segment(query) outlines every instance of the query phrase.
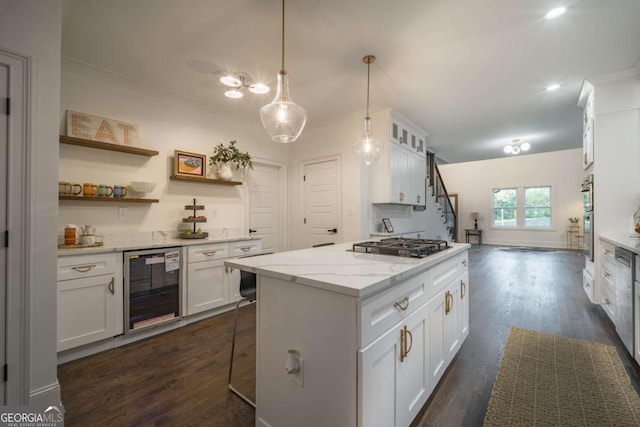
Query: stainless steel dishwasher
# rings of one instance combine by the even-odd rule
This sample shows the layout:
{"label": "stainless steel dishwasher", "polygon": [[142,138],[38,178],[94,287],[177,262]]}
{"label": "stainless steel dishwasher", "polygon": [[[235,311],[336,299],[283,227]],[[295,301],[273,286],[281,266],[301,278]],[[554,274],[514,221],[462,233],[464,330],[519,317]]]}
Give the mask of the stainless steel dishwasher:
{"label": "stainless steel dishwasher", "polygon": [[620,247],[615,247],[615,254],[616,265],[615,278],[615,296],[616,300],[615,305],[615,324],[617,333],[630,354],[634,355],[634,281],[635,267],[635,257],[633,253]]}

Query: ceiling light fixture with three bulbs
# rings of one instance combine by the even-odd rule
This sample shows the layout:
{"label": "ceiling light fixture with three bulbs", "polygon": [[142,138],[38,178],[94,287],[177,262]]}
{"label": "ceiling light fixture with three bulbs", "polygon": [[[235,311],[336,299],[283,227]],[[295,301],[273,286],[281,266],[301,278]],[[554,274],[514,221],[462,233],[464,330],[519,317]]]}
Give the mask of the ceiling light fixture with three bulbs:
{"label": "ceiling light fixture with three bulbs", "polygon": [[266,84],[253,82],[247,73],[241,72],[237,73],[231,73],[223,76],[219,79],[221,83],[230,88],[224,92],[225,96],[229,98],[236,99],[242,98],[244,95],[241,89],[246,87],[251,92],[257,94],[266,94],[271,90]]}
{"label": "ceiling light fixture with three bulbs", "polygon": [[525,152],[529,150],[530,148],[530,144],[526,142],[521,143],[519,139],[514,139],[511,144],[508,144],[504,146],[504,152],[507,154],[518,155],[521,151]]}

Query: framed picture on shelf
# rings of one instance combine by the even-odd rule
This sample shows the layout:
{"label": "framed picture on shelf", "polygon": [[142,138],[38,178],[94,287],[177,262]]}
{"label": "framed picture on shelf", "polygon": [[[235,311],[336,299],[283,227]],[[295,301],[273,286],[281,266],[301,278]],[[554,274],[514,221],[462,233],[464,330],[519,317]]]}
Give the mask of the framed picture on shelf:
{"label": "framed picture on shelf", "polygon": [[175,150],[174,153],[174,175],[179,176],[197,177],[206,178],[206,155]]}
{"label": "framed picture on shelf", "polygon": [[389,218],[383,218],[382,220],[384,227],[385,231],[389,233],[393,233],[394,231],[393,227]]}

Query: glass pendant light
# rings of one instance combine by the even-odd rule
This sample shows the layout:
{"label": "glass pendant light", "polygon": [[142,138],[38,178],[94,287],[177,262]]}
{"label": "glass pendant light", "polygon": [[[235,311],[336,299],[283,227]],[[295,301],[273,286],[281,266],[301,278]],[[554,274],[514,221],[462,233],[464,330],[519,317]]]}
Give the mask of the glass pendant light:
{"label": "glass pendant light", "polygon": [[285,22],[285,0],[282,1],[282,66],[277,78],[277,88],[275,97],[271,103],[264,106],[260,109],[260,115],[263,126],[274,142],[287,143],[294,142],[300,135],[306,123],[307,117],[305,109],[294,103],[289,94],[288,79],[288,75],[285,69],[284,58]]}
{"label": "glass pendant light", "polygon": [[384,144],[373,137],[372,126],[372,122],[369,113],[369,100],[370,78],[370,64],[374,63],[376,58],[372,55],[368,55],[362,58],[363,63],[367,64],[367,92],[366,115],[364,120],[363,131],[361,138],[354,146],[354,150],[360,162],[369,165],[378,161]]}

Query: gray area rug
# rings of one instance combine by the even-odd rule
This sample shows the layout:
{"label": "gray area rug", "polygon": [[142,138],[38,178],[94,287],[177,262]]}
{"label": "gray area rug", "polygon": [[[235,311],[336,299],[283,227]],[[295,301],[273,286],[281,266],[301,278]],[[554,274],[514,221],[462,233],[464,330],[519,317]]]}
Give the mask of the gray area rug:
{"label": "gray area rug", "polygon": [[503,357],[498,370],[483,426],[640,426],[640,398],[631,384],[615,348],[611,346],[517,328],[512,328],[506,343]]}

